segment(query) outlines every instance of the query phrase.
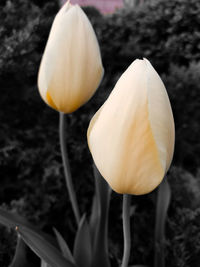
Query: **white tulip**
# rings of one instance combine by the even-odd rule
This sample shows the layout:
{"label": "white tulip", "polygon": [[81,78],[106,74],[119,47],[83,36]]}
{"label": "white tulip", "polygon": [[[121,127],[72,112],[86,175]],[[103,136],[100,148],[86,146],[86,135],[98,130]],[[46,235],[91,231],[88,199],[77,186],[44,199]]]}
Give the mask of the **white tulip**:
{"label": "white tulip", "polygon": [[50,106],[59,111],[66,113],[71,113],[77,109],[90,99],[96,90],[103,76],[103,69],[100,51],[97,39],[91,24],[82,9],[77,5],[72,6],[68,1],[58,13],[55,18],[52,26],[46,47],[42,59],[39,71],[38,82],[39,91],[44,101]]}
{"label": "white tulip", "polygon": [[164,84],[155,70],[147,59],[141,60],[136,59],[123,74],[118,81],[115,87],[107,100],[91,120],[88,130],[88,142],[91,153],[95,163],[101,174],[116,192],[137,195],[148,193],[157,187],[161,182],[170,166],[173,155],[175,135],[173,115],[167,93]]}

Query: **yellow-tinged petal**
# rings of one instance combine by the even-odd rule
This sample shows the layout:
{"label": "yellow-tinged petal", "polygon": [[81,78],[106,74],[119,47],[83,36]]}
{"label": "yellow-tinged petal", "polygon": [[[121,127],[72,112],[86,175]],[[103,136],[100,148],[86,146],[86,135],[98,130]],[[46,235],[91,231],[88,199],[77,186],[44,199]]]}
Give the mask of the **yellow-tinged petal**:
{"label": "yellow-tinged petal", "polygon": [[[153,68],[147,60],[135,60],[123,74],[118,81],[115,87],[107,100],[104,104],[91,120],[88,130],[88,142],[90,150],[96,165],[102,175],[116,192],[121,193],[136,194],[134,195],[144,194],[149,192],[159,185],[163,178],[173,154],[174,134],[170,132],[168,139],[166,132],[173,131],[173,118],[168,98],[166,92],[157,92],[160,84],[163,85],[159,77]],[[154,118],[153,117],[157,106],[157,112],[163,114]],[[156,100],[163,101],[161,105],[156,102]],[[170,120],[164,118],[169,115]],[[163,86],[160,90],[166,90]],[[153,95],[156,95],[155,100],[153,99]],[[155,121],[157,120],[163,120],[163,122]],[[166,131],[165,127],[170,128]],[[156,89],[153,88],[155,83]],[[167,122],[166,126],[163,125]]]}
{"label": "yellow-tinged petal", "polygon": [[73,112],[90,99],[96,90],[103,76],[103,69],[99,47],[95,33],[87,17],[78,5],[73,6],[67,2],[59,12],[55,18],[49,37],[41,63],[38,78],[38,85],[40,93],[45,102],[54,108],[47,99],[47,90],[50,95],[54,103],[58,110],[67,113]]}
{"label": "yellow-tinged petal", "polygon": [[53,107],[55,110],[58,110],[50,95],[48,91],[47,90],[46,96],[47,104],[48,102],[49,106]]}
{"label": "yellow-tinged petal", "polygon": [[152,130],[153,134],[157,147],[161,163],[166,173],[169,168],[172,160],[174,149],[175,132],[174,125],[174,121],[170,103],[165,87],[163,83],[158,74],[148,60],[144,59],[147,66],[147,79],[148,97],[149,117]]}

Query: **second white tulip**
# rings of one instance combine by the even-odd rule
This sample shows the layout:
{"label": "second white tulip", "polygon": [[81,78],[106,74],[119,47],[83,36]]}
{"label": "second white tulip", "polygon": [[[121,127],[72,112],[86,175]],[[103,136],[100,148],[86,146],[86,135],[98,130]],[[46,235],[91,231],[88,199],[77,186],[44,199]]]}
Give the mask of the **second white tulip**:
{"label": "second white tulip", "polygon": [[138,195],[148,193],[154,189],[160,184],[170,165],[173,156],[175,135],[173,115],[167,93],[163,83],[159,76],[148,60],[135,60],[123,74],[118,81],[115,87],[107,100],[91,120],[88,132],[88,144],[95,163],[100,172],[114,190],[119,193],[133,194]]}

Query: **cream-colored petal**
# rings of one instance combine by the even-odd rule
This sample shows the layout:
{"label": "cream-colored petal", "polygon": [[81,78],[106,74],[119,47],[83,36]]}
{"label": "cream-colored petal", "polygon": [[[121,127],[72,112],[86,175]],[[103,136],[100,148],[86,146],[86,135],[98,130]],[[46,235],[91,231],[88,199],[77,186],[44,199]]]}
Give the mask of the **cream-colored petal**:
{"label": "cream-colored petal", "polygon": [[46,85],[48,91],[59,110],[66,113],[72,112],[89,100],[96,90],[101,80],[103,74],[103,70],[100,52],[96,37],[92,27],[87,17],[77,4],[68,8],[67,12],[62,12],[56,16],[52,29],[52,33],[49,38],[41,64],[39,78],[39,88]]}
{"label": "cream-colored petal", "polygon": [[150,123],[157,147],[161,163],[166,172],[168,170],[172,160],[174,149],[175,132],[174,127],[174,121],[170,103],[165,87],[161,79],[151,64],[147,59],[143,59],[147,67],[147,71],[146,78],[147,76],[148,100],[148,106]]}
{"label": "cream-colored petal", "polygon": [[54,63],[56,56],[56,50],[53,48],[56,48],[55,39],[54,40],[57,31],[61,29],[60,28],[61,22],[60,21],[62,17],[61,15],[68,11],[71,6],[71,5],[68,0],[64,6],[63,4],[63,6],[57,14],[54,20],[52,25],[47,43],[45,49],[41,62],[38,75],[38,86],[40,94],[43,100],[49,105],[54,108],[48,100],[48,98],[49,92],[47,92],[50,79],[54,70]]}
{"label": "cream-colored petal", "polygon": [[90,150],[96,165],[102,175],[107,181],[113,189],[119,193],[126,193],[138,195],[147,193],[151,191],[162,181],[165,171],[161,164],[157,147],[152,131],[149,118],[148,98],[146,82],[146,63],[142,60],[135,60],[120,78],[108,99],[91,121],[88,131],[88,142]]}

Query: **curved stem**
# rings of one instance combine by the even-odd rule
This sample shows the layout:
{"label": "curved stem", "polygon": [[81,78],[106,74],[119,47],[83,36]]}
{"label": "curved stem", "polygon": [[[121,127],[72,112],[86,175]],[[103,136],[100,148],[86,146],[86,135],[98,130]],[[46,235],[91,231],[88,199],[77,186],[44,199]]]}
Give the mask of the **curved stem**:
{"label": "curved stem", "polygon": [[131,241],[130,224],[130,210],[131,196],[126,194],[124,194],[123,197],[123,224],[124,242],[124,250],[122,262],[122,267],[127,267],[128,265],[129,260],[130,256]]}
{"label": "curved stem", "polygon": [[60,143],[62,158],[64,169],[65,178],[68,191],[70,200],[72,205],[72,207],[75,217],[77,224],[78,225],[80,221],[80,214],[79,210],[75,193],[73,185],[72,180],[69,162],[66,143],[65,136],[65,134],[66,122],[64,114],[60,112],[59,134],[60,139]]}
{"label": "curved stem", "polygon": [[165,178],[158,188],[158,192],[156,210],[156,214],[155,235],[155,250],[154,267],[165,267],[165,226],[167,217],[167,213],[169,206],[171,198],[171,192],[169,184],[166,178]]}

